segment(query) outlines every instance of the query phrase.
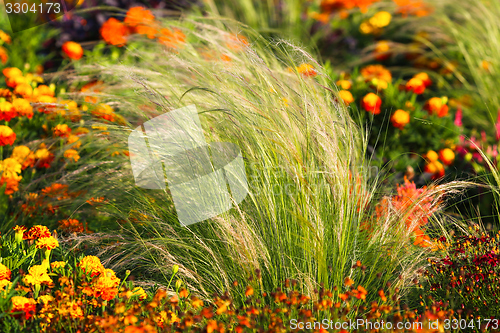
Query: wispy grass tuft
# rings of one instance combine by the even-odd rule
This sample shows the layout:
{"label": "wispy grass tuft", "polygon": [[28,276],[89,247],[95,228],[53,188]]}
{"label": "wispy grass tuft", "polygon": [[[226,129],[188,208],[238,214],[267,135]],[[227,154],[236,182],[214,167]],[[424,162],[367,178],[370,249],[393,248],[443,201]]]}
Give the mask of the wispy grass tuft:
{"label": "wispy grass tuft", "polygon": [[[315,60],[303,50],[286,41],[268,42],[253,31],[232,21],[196,18],[167,24],[182,30],[188,42],[172,50],[146,40],[127,50],[126,57],[138,59],[135,65],[116,65],[107,67],[91,64],[77,69],[76,81],[96,76],[106,82],[102,102],[111,101],[119,105],[119,112],[128,122],[126,126],[116,125],[109,128],[109,138],[100,144],[125,146],[131,130],[155,116],[192,104],[197,106],[207,142],[231,142],[238,145],[245,160],[250,193],[242,203],[216,218],[185,227],[179,224],[169,191],[140,189],[134,185],[129,159],[117,158],[116,167],[98,179],[81,174],[74,175],[92,191],[106,193],[110,201],[103,212],[113,217],[122,225],[119,233],[103,233],[80,237],[80,241],[96,244],[95,251],[108,259],[111,268],[136,270],[160,284],[167,284],[172,264],[180,265],[179,273],[191,289],[203,295],[227,289],[240,296],[245,292],[232,284],[233,280],[246,281],[250,276],[268,289],[276,288],[287,278],[300,280],[305,292],[311,293],[322,284],[327,288],[341,287],[346,274],[371,292],[369,299],[376,299],[375,292],[392,280],[394,288],[405,289],[423,266],[429,250],[413,246],[410,233],[405,225],[408,212],[426,198],[433,198],[432,204],[438,212],[445,196],[461,190],[465,184],[456,182],[431,187],[405,212],[390,209],[382,220],[374,219],[373,205],[378,199],[378,176],[371,174],[365,157],[366,135],[352,120],[346,107],[338,101],[335,85]],[[302,63],[312,64],[317,72],[316,78],[304,77],[294,69]],[[235,34],[247,36],[250,45],[237,48],[230,42]],[[435,214],[432,223],[436,230],[447,231],[443,216]],[[368,268],[362,274],[352,268],[359,261]],[[372,232],[361,229],[361,223],[370,224]],[[231,60],[220,60],[223,55]]]}

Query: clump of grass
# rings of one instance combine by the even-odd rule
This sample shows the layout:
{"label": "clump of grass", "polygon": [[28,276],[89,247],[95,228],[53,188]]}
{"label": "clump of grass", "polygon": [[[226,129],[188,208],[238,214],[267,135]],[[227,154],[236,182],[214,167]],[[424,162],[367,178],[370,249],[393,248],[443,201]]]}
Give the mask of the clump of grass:
{"label": "clump of grass", "polygon": [[[500,99],[496,88],[500,82],[500,76],[498,71],[500,55],[500,24],[497,19],[500,14],[500,4],[496,1],[475,1],[469,0],[462,2],[458,5],[453,1],[444,0],[433,3],[436,7],[434,17],[441,33],[448,39],[445,47],[429,44],[431,48],[444,64],[449,65],[453,75],[463,86],[466,90],[473,92],[479,104],[485,104],[480,109],[476,107],[472,110],[466,110],[466,114],[470,111],[470,121],[473,125],[488,128],[495,118],[497,111],[500,107]],[[457,64],[453,65],[451,59],[460,60]],[[477,117],[478,111],[483,116]]]}
{"label": "clump of grass", "polygon": [[[155,116],[192,104],[197,106],[207,142],[231,142],[237,144],[244,156],[250,192],[243,202],[218,217],[186,227],[179,225],[169,190],[148,190],[135,187],[129,160],[117,158],[116,166],[97,179],[78,174],[74,179],[96,192],[105,191],[111,201],[102,213],[114,217],[121,225],[120,233],[98,233],[77,238],[81,241],[102,245],[95,251],[106,258],[114,270],[131,269],[155,283],[167,284],[171,267],[176,264],[188,288],[202,295],[227,290],[243,297],[244,291],[232,285],[235,280],[243,281],[258,271],[263,288],[276,288],[287,278],[297,279],[304,292],[309,293],[321,285],[327,288],[342,284],[346,275],[369,290],[378,290],[392,280],[394,288],[404,291],[424,263],[427,250],[412,245],[411,235],[404,223],[409,211],[429,199],[438,212],[444,196],[462,188],[464,184],[455,182],[433,187],[414,200],[407,211],[388,210],[383,219],[375,220],[371,203],[378,199],[378,177],[371,175],[365,155],[366,135],[353,121],[337,95],[335,85],[314,58],[301,49],[286,41],[269,42],[252,31],[232,21],[196,18],[168,24],[169,29],[180,29],[186,36],[186,42],[169,49],[151,41],[142,41],[127,50],[125,58],[136,59],[135,65],[117,65],[106,67],[93,64],[77,68],[76,80],[86,80],[96,74],[105,82],[104,94],[100,94],[101,102],[113,101],[128,124],[108,126],[109,138],[100,144],[126,146],[128,136],[133,129]],[[314,75],[305,77],[298,69],[304,62],[314,67]],[[443,218],[435,214],[431,223],[446,233]],[[359,227],[363,222],[371,225],[369,233]],[[361,263],[371,269],[354,270]],[[234,36],[246,36],[248,43],[240,38]]]}

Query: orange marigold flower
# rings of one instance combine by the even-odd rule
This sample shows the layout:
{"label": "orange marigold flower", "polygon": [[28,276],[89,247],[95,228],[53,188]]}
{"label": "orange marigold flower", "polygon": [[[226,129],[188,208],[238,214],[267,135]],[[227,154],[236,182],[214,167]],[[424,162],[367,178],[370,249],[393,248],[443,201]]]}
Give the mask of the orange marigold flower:
{"label": "orange marigold flower", "polygon": [[371,80],[375,79],[387,82],[388,83],[392,81],[392,76],[391,72],[381,65],[369,65],[363,68],[362,68],[360,72],[366,82],[373,81]]}
{"label": "orange marigold flower", "polygon": [[33,108],[28,100],[22,98],[18,98],[18,99],[13,100],[12,104],[13,108],[18,114],[20,116],[26,116],[30,120],[33,116]]}
{"label": "orange marigold flower", "polygon": [[317,73],[313,66],[309,64],[304,63],[302,64],[296,68],[299,73],[306,77],[313,77],[317,75]]}
{"label": "orange marigold flower", "polygon": [[13,144],[16,138],[16,134],[14,132],[10,127],[2,125],[0,125],[0,146],[11,145]]}
{"label": "orange marigold flower", "polygon": [[178,29],[171,30],[166,28],[160,30],[160,35],[158,38],[159,42],[164,45],[170,48],[174,49],[181,46],[185,43],[185,34],[181,31]]}
{"label": "orange marigold flower", "polygon": [[12,43],[11,42],[11,38],[8,34],[1,30],[0,31],[0,39],[4,42],[8,44]]}
{"label": "orange marigold flower", "polygon": [[71,233],[81,233],[84,231],[84,227],[82,223],[79,220],[75,219],[65,219],[59,221],[59,227],[64,231]]}
{"label": "orange marigold flower", "polygon": [[59,244],[57,240],[57,239],[52,236],[48,237],[43,237],[36,240],[36,247],[39,249],[52,250],[60,245]]}
{"label": "orange marigold flower", "polygon": [[[55,93],[54,92],[49,86],[45,85],[41,85],[37,87],[36,87],[33,92],[33,97],[47,96],[54,97]],[[41,100],[40,102],[42,102]]]}
{"label": "orange marigold flower", "polygon": [[427,73],[423,72],[421,72],[417,74],[412,77],[415,78],[419,79],[424,83],[425,87],[430,87],[428,86],[432,85],[432,81]]}
{"label": "orange marigold flower", "polygon": [[34,165],[35,161],[35,156],[33,152],[26,146],[20,145],[22,146],[16,146],[13,150],[11,157],[21,164],[23,170]]}
{"label": "orange marigold flower", "polygon": [[23,178],[20,176],[16,178],[7,178],[2,176],[0,179],[0,187],[6,184],[6,188],[4,193],[7,195],[10,195],[19,190],[18,185],[19,187],[19,181]]}
{"label": "orange marigold flower", "polygon": [[36,301],[33,299],[28,298],[21,296],[13,296],[10,301],[12,302],[12,308],[11,312],[13,313],[17,313],[22,312],[23,314],[22,315],[18,314],[15,315],[16,317],[21,316],[25,317],[24,318],[24,319],[29,320],[36,312]]}
{"label": "orange marigold flower", "polygon": [[362,106],[366,111],[371,113],[375,115],[379,114],[381,112],[380,108],[382,101],[379,96],[373,93],[368,93],[362,100]]}
{"label": "orange marigold flower", "polygon": [[391,54],[389,51],[390,50],[390,46],[389,41],[385,40],[382,40],[377,42],[375,46],[374,53],[375,59],[379,61],[383,61],[389,58]]}
{"label": "orange marigold flower", "polygon": [[26,98],[27,97],[29,97],[33,95],[33,89],[31,85],[27,83],[20,83],[18,84],[17,84],[14,90],[14,93],[18,95],[20,95]]}
{"label": "orange marigold flower", "polygon": [[384,292],[383,290],[379,290],[379,292],[378,293],[382,301],[385,302],[387,301],[387,297],[386,297]]}
{"label": "orange marigold flower", "polygon": [[105,271],[105,269],[101,262],[99,258],[94,256],[86,256],[78,263],[78,267],[83,270],[86,274],[90,274],[91,278],[92,277],[98,276]]}
{"label": "orange marigold flower", "polygon": [[420,0],[393,0],[398,7],[396,10],[396,13],[400,14],[404,17],[407,17],[409,15],[414,15],[418,17],[428,16],[433,9],[424,1]]}
{"label": "orange marigold flower", "polygon": [[400,109],[395,111],[390,120],[391,120],[392,125],[397,128],[402,129],[410,122],[410,116],[409,112]]}
{"label": "orange marigold flower", "polygon": [[125,18],[124,23],[128,24],[129,26],[136,27],[142,24],[146,24],[154,22],[155,18],[151,11],[142,7],[138,6],[134,6],[136,7],[131,7],[128,11]]}
{"label": "orange marigold flower", "polygon": [[66,199],[69,197],[67,192],[68,190],[68,185],[61,184],[57,183],[53,183],[55,184],[48,186],[43,189],[42,188],[42,193],[47,196],[53,198],[57,198],[57,200],[61,200]]}
{"label": "orange marigold flower", "polygon": [[6,266],[0,263],[0,280],[10,280],[11,276],[11,272],[9,268]]}
{"label": "orange marigold flower", "polygon": [[189,294],[188,290],[184,288],[182,288],[179,292],[179,296],[182,298],[187,298]]}
{"label": "orange marigold flower", "polygon": [[57,124],[53,129],[53,135],[56,137],[67,137],[70,135],[71,131],[71,130],[67,124]]}
{"label": "orange marigold flower", "polygon": [[7,78],[6,76],[6,83],[8,87],[15,88],[17,85],[25,83],[28,83],[28,81],[25,77],[21,75],[22,76],[14,76],[10,78]]}
{"label": "orange marigold flower", "polygon": [[424,169],[424,173],[425,172],[433,174],[432,179],[436,179],[441,177],[444,176],[445,172],[444,167],[439,161],[434,161],[425,165]]}
{"label": "orange marigold flower", "polygon": [[92,114],[97,117],[103,119],[113,122],[115,120],[115,116],[116,116],[112,107],[106,104],[99,104],[97,108],[96,109],[91,111]]}
{"label": "orange marigold flower", "polygon": [[338,80],[336,83],[336,85],[340,87],[344,90],[347,90],[351,88],[352,84],[350,81],[346,80]]}
{"label": "orange marigold flower", "polygon": [[72,41],[68,41],[63,44],[62,49],[64,52],[70,59],[77,60],[81,59],[83,55],[83,50],[82,46],[78,43]]}
{"label": "orange marigold flower", "polygon": [[51,235],[50,231],[46,226],[40,225],[35,225],[28,230],[28,232],[24,232],[23,239],[28,240],[35,240],[41,238],[47,237],[51,237]]}
{"label": "orange marigold flower", "polygon": [[447,104],[446,106],[447,98],[445,97],[441,98],[437,97],[433,97],[427,101],[424,107],[424,109],[428,111],[429,115],[435,114],[439,117],[443,117],[447,115],[449,109]]}
{"label": "orange marigold flower", "polygon": [[118,287],[120,283],[120,279],[116,277],[114,271],[110,269],[105,269],[99,277],[96,282],[94,286],[94,297],[100,297],[104,300],[108,301],[113,299],[118,293]]}
{"label": "orange marigold flower", "polygon": [[22,76],[23,74],[21,70],[15,67],[10,67],[3,69],[2,74],[7,78],[12,78],[18,76]]}
{"label": "orange marigold flower", "polygon": [[121,47],[125,45],[127,41],[126,37],[129,33],[127,27],[121,22],[114,18],[110,18],[100,27],[100,33],[103,39],[109,44]]}
{"label": "orange marigold flower", "polygon": [[455,158],[455,154],[450,148],[446,148],[439,151],[439,159],[447,166],[452,164]]}
{"label": "orange marigold flower", "polygon": [[411,91],[414,93],[418,95],[422,94],[425,90],[426,87],[424,83],[421,79],[415,78],[411,78],[406,84],[406,91]]}
{"label": "orange marigold flower", "polygon": [[366,299],[367,292],[365,288],[361,286],[358,286],[357,289],[353,290],[353,294],[356,298],[364,300]]}
{"label": "orange marigold flower", "polygon": [[72,144],[72,148],[73,147],[77,149],[80,148],[81,144],[80,138],[76,135],[73,134],[69,135],[67,140],[67,144]]}
{"label": "orange marigold flower", "polygon": [[339,93],[339,95],[346,105],[348,105],[353,102],[354,102],[354,99],[351,93],[352,92],[350,92],[346,90],[340,90]]}
{"label": "orange marigold flower", "polygon": [[149,39],[153,39],[158,34],[158,30],[154,26],[144,25],[140,25],[136,27],[135,26],[135,31],[137,34],[146,35]]}
{"label": "orange marigold flower", "polygon": [[12,95],[11,91],[8,89],[6,89],[0,88],[0,97],[3,97],[10,98]]}
{"label": "orange marigold flower", "polygon": [[238,51],[245,47],[246,47],[250,44],[249,43],[246,37],[241,35],[229,35],[227,44],[225,45],[230,49],[231,49],[235,51]]}
{"label": "orange marigold flower", "polygon": [[77,151],[73,149],[69,149],[64,152],[64,157],[75,162],[77,162],[80,158],[80,157]]}
{"label": "orange marigold flower", "polygon": [[8,56],[7,50],[4,47],[0,46],[0,59],[3,65],[4,64],[7,62],[7,61],[9,57]]}
{"label": "orange marigold flower", "polygon": [[347,277],[346,277],[344,281],[344,285],[348,287],[349,287],[354,284],[354,282],[351,278]]}
{"label": "orange marigold flower", "polygon": [[54,154],[52,154],[49,150],[44,147],[41,148],[35,151],[35,159],[37,160],[36,165],[36,167],[40,168],[44,167],[48,169],[50,167],[50,163],[54,160]]}
{"label": "orange marigold flower", "polygon": [[416,245],[422,247],[430,247],[432,244],[431,240],[430,242],[430,237],[424,234],[424,232],[419,228],[417,228],[414,232],[415,238],[414,245]]}
{"label": "orange marigold flower", "polygon": [[254,294],[254,290],[251,286],[247,286],[245,293],[245,296],[248,297],[252,296]]}

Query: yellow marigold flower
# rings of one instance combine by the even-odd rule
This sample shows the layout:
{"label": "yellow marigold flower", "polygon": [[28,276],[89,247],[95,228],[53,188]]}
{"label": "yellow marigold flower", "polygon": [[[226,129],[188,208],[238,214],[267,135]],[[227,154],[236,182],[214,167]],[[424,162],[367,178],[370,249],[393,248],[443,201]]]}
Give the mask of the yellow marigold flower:
{"label": "yellow marigold flower", "polygon": [[27,275],[23,278],[23,282],[27,285],[34,285],[49,284],[53,282],[52,280],[47,273],[47,269],[45,266],[41,265],[35,265],[29,268],[29,274]]}
{"label": "yellow marigold flower", "polygon": [[3,31],[1,29],[0,32],[0,39],[4,42],[8,44],[12,43],[11,42],[11,37]]}
{"label": "yellow marigold flower", "polygon": [[11,288],[12,284],[12,282],[6,279],[2,279],[4,280],[0,280],[0,292],[4,290],[7,290]]}
{"label": "yellow marigold flower", "polygon": [[14,132],[10,127],[2,125],[0,125],[0,146],[11,145],[13,144],[16,138],[16,134]]}
{"label": "yellow marigold flower", "polygon": [[30,119],[32,118],[33,114],[33,108],[28,100],[21,98],[17,98],[19,99],[15,99],[12,103],[12,105],[16,112],[21,116],[25,116]]}
{"label": "yellow marigold flower", "polygon": [[57,124],[53,129],[53,133],[55,137],[67,137],[70,135],[71,131],[71,130],[67,124]]}
{"label": "yellow marigold flower", "polygon": [[390,55],[389,50],[390,50],[390,46],[389,41],[385,40],[382,40],[377,42],[374,50],[375,59],[379,61],[382,61],[387,59]]}
{"label": "yellow marigold flower", "polygon": [[54,297],[50,295],[41,295],[43,296],[39,296],[37,300],[38,304],[46,305],[53,301],[54,301]]}
{"label": "yellow marigold flower", "polygon": [[372,25],[365,21],[366,22],[362,22],[359,29],[364,34],[369,34],[373,33],[376,29]]}
{"label": "yellow marigold flower", "polygon": [[30,84],[26,83],[21,83],[17,85],[14,90],[14,93],[20,95],[24,97],[28,97],[32,96],[33,92],[33,89]]}
{"label": "yellow marigold flower", "polygon": [[439,159],[446,165],[451,165],[453,162],[455,158],[455,154],[450,148],[446,148],[439,151]]}
{"label": "yellow marigold flower", "polygon": [[59,246],[59,244],[57,240],[52,236],[48,237],[45,237],[37,239],[36,243],[36,247],[39,249],[51,250]]}
{"label": "yellow marigold flower", "polygon": [[67,140],[67,144],[74,144],[71,146],[77,149],[81,146],[81,142],[79,141],[79,137],[76,135],[72,134],[70,135],[69,135]]}
{"label": "yellow marigold flower", "polygon": [[132,291],[132,296],[138,296],[140,300],[143,300],[147,298],[147,294],[146,293],[142,287],[135,287]]}
{"label": "yellow marigold flower", "polygon": [[351,88],[352,85],[350,81],[346,80],[339,80],[336,82],[337,86],[340,86],[343,90],[347,90]]}
{"label": "yellow marigold flower", "polygon": [[354,101],[354,99],[351,93],[352,92],[350,92],[346,90],[341,90],[340,92],[339,90],[339,95],[342,99],[346,105],[348,105]]}
{"label": "yellow marigold flower", "polygon": [[80,157],[77,151],[73,149],[69,149],[64,152],[64,157],[75,162],[77,162],[80,158]]}
{"label": "yellow marigold flower", "polygon": [[105,269],[101,262],[99,258],[94,256],[86,256],[79,262],[78,267],[83,270],[86,274],[90,274],[91,277],[97,276],[104,272]]}
{"label": "yellow marigold flower", "polygon": [[24,312],[24,318],[27,320],[31,318],[35,312],[36,310],[36,301],[33,299],[20,296],[15,296],[11,298],[12,305],[12,309],[11,312]]}
{"label": "yellow marigold flower", "polygon": [[410,116],[409,112],[402,110],[396,110],[390,119],[393,126],[397,128],[402,129],[410,122]]}
{"label": "yellow marigold flower", "polygon": [[0,121],[2,120],[9,121],[13,118],[17,116],[17,113],[13,106],[10,102],[4,101],[2,102],[0,102]]}
{"label": "yellow marigold flower", "polygon": [[22,166],[16,159],[12,158],[8,158],[0,162],[0,172],[2,172],[2,177],[9,178],[19,179],[19,180],[23,177],[19,176],[20,172],[21,174]]}
{"label": "yellow marigold flower", "polygon": [[62,261],[54,261],[56,262],[52,262],[50,265],[52,269],[63,268],[66,266],[66,262]]}
{"label": "yellow marigold flower", "polygon": [[22,169],[24,169],[28,167],[33,166],[35,161],[35,156],[33,152],[26,146],[20,145],[22,146],[16,146],[13,151],[11,157],[13,158],[22,165]]}
{"label": "yellow marigold flower", "polygon": [[49,86],[45,85],[41,85],[37,87],[36,87],[33,92],[33,97],[37,97],[46,96],[52,97],[56,94],[54,92]]}
{"label": "yellow marigold flower", "polygon": [[426,157],[429,162],[433,162],[437,161],[439,156],[438,155],[435,151],[431,150],[429,150],[426,155],[425,157]]}
{"label": "yellow marigold flower", "polygon": [[368,21],[369,24],[376,28],[382,28],[386,26],[391,22],[392,16],[389,12],[384,11],[380,11],[373,16]]}
{"label": "yellow marigold flower", "polygon": [[87,134],[89,133],[89,129],[87,128],[81,127],[76,128],[73,132],[76,135],[82,135]]}
{"label": "yellow marigold flower", "polygon": [[0,263],[0,280],[10,280],[11,276],[11,272],[9,268],[6,266]]}
{"label": "yellow marigold flower", "polygon": [[64,303],[59,307],[58,312],[61,316],[68,316],[72,318],[73,319],[79,319],[83,318],[83,312],[81,306],[75,301],[70,301],[65,303]]}
{"label": "yellow marigold flower", "polygon": [[3,69],[2,74],[7,78],[13,78],[18,76],[22,76],[23,74],[21,70],[15,67],[10,67]]}

